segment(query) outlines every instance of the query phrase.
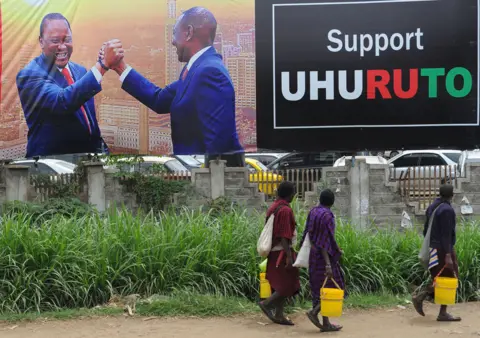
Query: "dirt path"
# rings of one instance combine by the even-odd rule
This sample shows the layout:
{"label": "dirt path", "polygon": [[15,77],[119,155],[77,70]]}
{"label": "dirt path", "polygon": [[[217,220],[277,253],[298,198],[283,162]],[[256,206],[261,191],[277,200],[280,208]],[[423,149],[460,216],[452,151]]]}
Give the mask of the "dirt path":
{"label": "dirt path", "polygon": [[[319,337],[319,330],[309,323],[301,313],[291,317],[297,325],[293,327],[284,327],[270,324],[261,316],[246,317],[231,319],[172,319],[158,318],[146,321],[142,318],[113,317],[64,321],[39,321],[32,323],[11,324],[0,323],[0,338],[95,338],[134,337],[191,338],[244,338]],[[344,325],[344,330],[339,333],[320,334],[322,336],[380,338],[409,338],[470,337],[480,336],[480,323],[479,319],[480,304],[461,304],[451,309],[453,313],[462,317],[463,321],[459,323],[436,323],[435,318],[438,307],[428,306],[427,318],[419,317],[411,308],[404,310],[396,308],[388,310],[362,311],[348,311],[340,318],[336,322]]]}

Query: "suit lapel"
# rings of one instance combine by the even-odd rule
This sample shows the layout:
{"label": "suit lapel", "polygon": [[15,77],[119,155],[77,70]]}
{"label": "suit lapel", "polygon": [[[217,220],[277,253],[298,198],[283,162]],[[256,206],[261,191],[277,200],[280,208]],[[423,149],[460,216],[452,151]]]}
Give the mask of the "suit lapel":
{"label": "suit lapel", "polygon": [[185,93],[189,85],[191,80],[197,69],[202,63],[205,60],[209,57],[216,54],[215,48],[211,47],[211,48],[205,51],[193,64],[188,72],[188,73],[185,80],[183,81],[181,80],[183,72],[186,70],[186,66],[180,77],[181,86],[179,87],[180,89],[176,96],[176,101],[177,101],[181,100]]}
{"label": "suit lapel", "polygon": [[[72,62],[69,62],[68,65],[74,82],[77,82],[81,77],[77,68]],[[90,110],[90,106],[87,101],[83,106],[85,110],[92,129],[92,132],[97,129],[97,126],[93,121]],[[82,121],[82,123],[84,123],[83,112],[80,117]],[[64,76],[61,74],[60,74],[60,75]]]}

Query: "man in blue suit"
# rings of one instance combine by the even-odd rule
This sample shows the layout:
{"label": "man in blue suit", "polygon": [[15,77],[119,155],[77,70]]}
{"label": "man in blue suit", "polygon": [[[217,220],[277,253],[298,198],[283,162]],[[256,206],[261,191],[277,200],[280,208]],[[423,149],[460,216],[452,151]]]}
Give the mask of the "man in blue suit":
{"label": "man in blue suit", "polygon": [[[113,68],[119,75],[124,90],[158,114],[171,114],[171,129],[174,155],[184,155],[205,154],[205,164],[208,168],[210,160],[219,158],[225,160],[230,167],[241,167],[245,165],[243,148],[240,144],[236,128],[235,113],[235,94],[233,84],[220,54],[216,52],[213,45],[216,34],[217,23],[212,13],[205,8],[195,7],[183,12],[178,19],[174,28],[174,37],[172,43],[176,47],[179,61],[187,63],[182,72],[179,79],[164,88],[160,88],[153,84],[129,66],[122,60]],[[114,52],[114,47],[107,42],[99,56],[107,58]]]}
{"label": "man in blue suit", "polygon": [[105,64],[98,62],[88,71],[82,66],[70,61],[73,50],[72,32],[68,20],[62,15],[58,13],[50,13],[43,18],[40,27],[39,43],[43,53],[33,60],[17,74],[16,81],[20,99],[29,131],[26,157],[81,153],[99,153],[108,152],[108,148],[102,138],[95,113],[94,96],[101,91],[100,82],[109,65],[116,63],[123,58],[123,50],[118,42],[111,43],[117,50],[104,60]]}

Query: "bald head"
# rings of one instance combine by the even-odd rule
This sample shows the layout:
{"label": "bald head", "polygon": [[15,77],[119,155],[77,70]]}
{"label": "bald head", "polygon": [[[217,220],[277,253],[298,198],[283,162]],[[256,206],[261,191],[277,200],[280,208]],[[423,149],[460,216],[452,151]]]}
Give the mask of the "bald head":
{"label": "bald head", "polygon": [[178,19],[174,29],[174,35],[172,43],[177,49],[177,52],[180,62],[188,62],[192,56],[200,50],[208,46],[212,46],[215,39],[217,27],[217,22],[213,14],[205,8],[201,7],[193,7],[183,12]]}
{"label": "bald head", "polygon": [[217,22],[214,16],[208,9],[201,7],[193,7],[182,13],[181,17],[179,19],[182,28],[189,30],[189,26],[193,28],[193,37],[198,39],[207,46],[213,44],[216,34]]}

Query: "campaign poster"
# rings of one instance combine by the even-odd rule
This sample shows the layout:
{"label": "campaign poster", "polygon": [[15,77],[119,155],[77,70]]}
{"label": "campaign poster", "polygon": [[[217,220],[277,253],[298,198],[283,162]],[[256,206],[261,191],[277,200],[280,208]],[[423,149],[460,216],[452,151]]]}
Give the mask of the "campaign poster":
{"label": "campaign poster", "polygon": [[351,0],[345,1],[311,0],[262,0],[255,3],[256,28],[257,104],[257,147],[293,151],[352,150],[450,148],[472,148],[480,146],[479,71],[479,0]]}
{"label": "campaign poster", "polygon": [[[89,153],[171,155],[216,154],[256,151],[256,94],[254,0],[102,0],[2,0],[0,6],[0,160],[66,154]],[[113,66],[98,78],[94,71],[104,42],[119,38],[124,52],[123,61],[130,67],[127,75],[117,73]],[[202,46],[206,28],[210,29],[208,49],[187,69],[186,55]],[[201,11],[190,11],[199,6],[206,8],[215,18],[215,31],[213,35],[211,17],[205,27]],[[188,18],[175,29],[179,17],[188,12]]]}

